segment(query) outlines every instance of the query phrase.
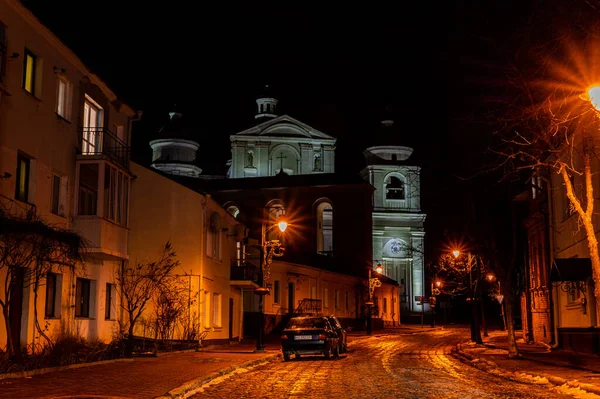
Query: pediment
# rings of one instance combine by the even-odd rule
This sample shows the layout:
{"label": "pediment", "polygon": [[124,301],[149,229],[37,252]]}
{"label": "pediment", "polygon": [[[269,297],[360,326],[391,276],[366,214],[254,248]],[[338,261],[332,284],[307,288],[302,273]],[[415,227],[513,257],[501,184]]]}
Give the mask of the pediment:
{"label": "pediment", "polygon": [[292,138],[292,137],[308,139],[331,140],[335,142],[335,138],[324,133],[298,120],[287,115],[281,115],[279,117],[269,120],[231,136],[232,140],[236,136],[264,138],[269,137],[286,138]]}

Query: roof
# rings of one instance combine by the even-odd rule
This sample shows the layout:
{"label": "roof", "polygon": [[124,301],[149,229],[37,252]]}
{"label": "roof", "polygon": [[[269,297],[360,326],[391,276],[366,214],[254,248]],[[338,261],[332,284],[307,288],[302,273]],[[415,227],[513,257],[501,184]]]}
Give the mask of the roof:
{"label": "roof", "polygon": [[592,277],[592,269],[591,260],[588,258],[555,258],[552,266],[550,281],[552,282],[567,281],[584,281]]}
{"label": "roof", "polygon": [[238,139],[246,137],[300,137],[308,139],[332,140],[334,144],[336,139],[288,115],[282,115],[275,118],[270,119],[257,125],[235,134],[230,137],[232,141]]}

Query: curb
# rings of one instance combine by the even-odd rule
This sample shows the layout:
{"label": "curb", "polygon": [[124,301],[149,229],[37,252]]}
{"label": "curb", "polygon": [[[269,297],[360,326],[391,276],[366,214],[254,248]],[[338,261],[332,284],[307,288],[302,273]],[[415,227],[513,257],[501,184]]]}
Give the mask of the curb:
{"label": "curb", "polygon": [[[551,384],[555,386],[561,386],[566,385],[570,388],[577,388],[582,391],[595,394],[600,396],[600,387],[587,383],[582,383],[577,380],[569,380],[546,373],[540,373],[535,375],[530,372],[523,371],[517,372],[511,372],[501,368],[495,363],[482,358],[476,358],[465,352],[461,348],[461,344],[457,344],[455,348],[452,352],[458,359],[464,362],[469,363],[474,367],[487,372],[492,372],[497,375],[502,375],[506,378],[512,379],[516,379],[522,382],[531,383],[530,379],[546,379]],[[487,365],[489,367],[481,367],[482,363]],[[499,372],[501,369],[502,373]]]}
{"label": "curb", "polygon": [[234,365],[217,371],[207,375],[189,381],[176,388],[169,391],[165,394],[154,398],[155,399],[166,399],[183,398],[192,391],[201,387],[218,377],[227,375],[232,373],[236,370],[242,368],[247,368],[267,363],[281,358],[282,354],[276,354],[268,356],[259,359],[248,361],[238,365]]}

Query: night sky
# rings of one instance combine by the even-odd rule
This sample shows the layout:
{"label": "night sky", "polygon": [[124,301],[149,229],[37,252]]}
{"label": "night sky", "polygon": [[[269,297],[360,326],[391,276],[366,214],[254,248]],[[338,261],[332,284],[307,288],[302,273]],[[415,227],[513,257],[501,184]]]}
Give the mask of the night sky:
{"label": "night sky", "polygon": [[[468,1],[399,3],[393,7],[365,8],[365,2],[356,8],[327,6],[297,7],[245,2],[220,6],[213,2],[172,1],[156,7],[137,1],[86,2],[26,0],[25,4],[124,100],[145,114],[134,130],[132,147],[133,160],[148,165],[151,153],[148,144],[175,103],[198,132],[200,167],[207,173],[221,173],[230,155],[229,135],[254,125],[255,96],[266,83],[273,87],[279,100],[278,113],[285,113],[337,138],[336,171],[358,172],[364,165],[362,151],[369,146],[385,105],[390,104],[407,145],[414,147],[414,162],[422,166],[423,209],[428,213],[427,229],[429,246],[439,246],[444,232],[456,237],[469,217],[469,201],[484,191],[488,197],[481,199],[491,211],[496,191],[480,188],[497,185],[498,175],[463,181],[485,162],[491,127],[476,122],[480,113],[485,112],[487,98],[500,92],[505,82],[501,64],[519,42],[518,33],[538,23],[541,27],[553,8],[541,1]],[[570,4],[586,1],[572,0]]]}

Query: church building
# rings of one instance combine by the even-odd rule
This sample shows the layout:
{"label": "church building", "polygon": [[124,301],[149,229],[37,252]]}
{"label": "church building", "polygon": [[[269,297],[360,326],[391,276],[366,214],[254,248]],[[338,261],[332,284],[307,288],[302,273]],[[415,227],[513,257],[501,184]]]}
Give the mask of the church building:
{"label": "church building", "polygon": [[[425,215],[420,209],[420,169],[408,161],[414,149],[401,145],[402,135],[391,117],[383,118],[379,131],[373,132],[377,143],[364,151],[366,167],[353,178],[335,172],[335,147],[337,139],[290,116],[277,114],[278,100],[267,87],[256,101],[257,109],[254,126],[230,136],[231,146],[231,158],[228,171],[221,179],[196,173],[197,169],[185,174],[205,181],[202,189],[225,201],[232,212],[250,227],[253,222],[244,202],[257,202],[248,195],[265,195],[261,188],[296,187],[290,190],[306,196],[310,190],[315,198],[303,198],[313,207],[304,209],[311,215],[309,219],[316,227],[302,236],[311,245],[296,247],[296,255],[306,257],[306,251],[330,258],[325,263],[348,268],[350,273],[381,264],[385,276],[400,283],[401,287],[391,307],[400,307],[404,315],[422,310],[417,297],[425,295],[423,257]],[[151,143],[154,150],[153,167],[165,169],[186,162],[172,157],[167,160],[159,154],[155,148],[171,148],[169,154],[187,154],[186,149],[199,144],[173,136],[171,142],[163,135],[160,142]],[[348,192],[365,184],[369,185],[368,202],[362,206],[369,211],[369,226],[362,226],[363,219],[357,211],[365,191],[361,188],[359,194]],[[364,232],[357,231],[359,227],[366,230],[370,241],[368,248],[359,243]],[[357,257],[350,253],[353,249],[370,252]],[[327,187],[326,194],[318,194],[315,187]],[[271,198],[263,198],[265,202],[277,199],[277,195],[271,191]],[[349,255],[344,267],[339,261]],[[358,216],[360,223],[348,223]],[[276,182],[267,178],[275,176],[279,178]],[[365,265],[354,264],[359,258]],[[297,190],[305,184],[308,190]]]}

